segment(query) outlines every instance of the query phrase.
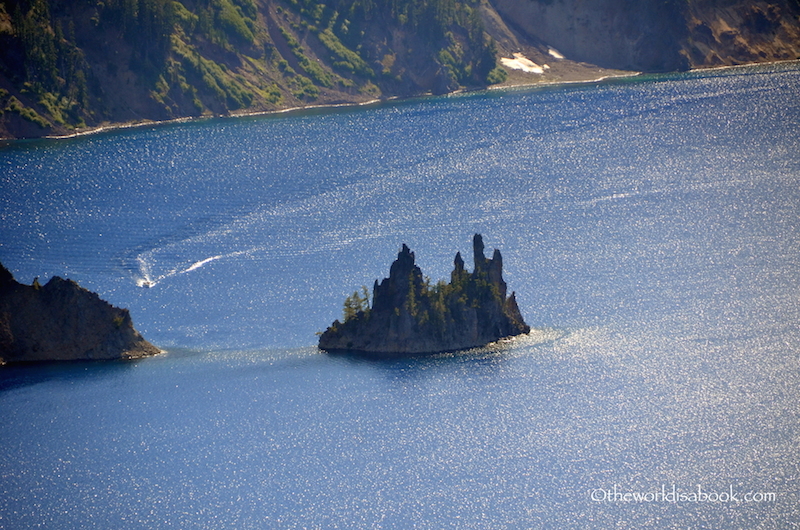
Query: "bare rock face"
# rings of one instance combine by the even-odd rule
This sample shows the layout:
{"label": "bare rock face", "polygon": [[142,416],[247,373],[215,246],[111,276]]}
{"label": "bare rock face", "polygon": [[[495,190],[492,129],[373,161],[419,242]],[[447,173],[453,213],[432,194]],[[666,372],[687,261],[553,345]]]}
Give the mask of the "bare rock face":
{"label": "bare rock face", "polygon": [[134,329],[128,310],[115,307],[100,299],[98,295],[83,288],[73,281],[54,277],[42,287],[35,281],[31,286],[20,284],[4,266],[0,263],[0,363],[44,361],[130,359],[157,354],[160,350],[148,342]]}
{"label": "bare rock face", "polygon": [[320,337],[319,348],[329,351],[347,351],[367,353],[416,354],[442,352],[481,346],[502,338],[528,333],[530,329],[521,316],[514,293],[507,297],[507,286],[502,277],[502,257],[497,249],[490,260],[485,257],[482,236],[476,233],[473,242],[474,269],[472,273],[466,271],[460,253],[456,254],[450,283],[439,282],[435,287],[428,285],[415,261],[415,256],[405,244],[390,268],[390,276],[374,286],[372,307],[359,311],[343,322],[335,321]]}
{"label": "bare rock face", "polygon": [[491,0],[503,20],[510,21],[526,35],[539,39],[555,47],[569,59],[591,63],[602,67],[653,72],[683,70],[687,68],[685,60],[680,54],[679,44],[685,35],[686,30],[681,3],[673,0]]}
{"label": "bare rock face", "polygon": [[756,1],[748,0],[732,0],[724,3],[714,4],[707,2],[691,2],[687,4],[688,38],[684,41],[682,53],[688,58],[692,67],[720,66],[784,60],[795,60],[800,58],[800,2],[784,0]]}
{"label": "bare rock face", "polygon": [[697,68],[800,59],[800,4],[795,0],[696,0],[689,2],[678,0],[490,0],[502,20],[530,39],[538,40],[555,47],[569,59],[591,63],[600,67],[651,72],[676,71]]}

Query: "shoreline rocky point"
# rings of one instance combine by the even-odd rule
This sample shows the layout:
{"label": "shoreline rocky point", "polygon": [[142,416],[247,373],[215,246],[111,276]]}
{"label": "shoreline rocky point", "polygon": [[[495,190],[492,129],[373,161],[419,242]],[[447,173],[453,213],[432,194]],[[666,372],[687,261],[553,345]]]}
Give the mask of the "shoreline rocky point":
{"label": "shoreline rocky point", "polygon": [[128,310],[115,307],[73,281],[54,276],[43,287],[35,280],[32,285],[25,285],[16,281],[10,271],[0,264],[0,364],[54,361],[134,359],[159,354],[161,350],[148,342],[135,330]]}
{"label": "shoreline rocky point", "polygon": [[320,336],[319,347],[323,351],[378,355],[412,355],[438,353],[479,347],[501,339],[529,333],[531,328],[525,323],[517,305],[515,293],[507,294],[507,286],[502,276],[502,255],[496,248],[491,259],[485,257],[483,240],[481,234],[475,234],[473,241],[474,270],[470,273],[466,270],[460,252],[456,254],[450,283],[439,282],[432,287],[423,277],[421,270],[415,263],[414,253],[404,244],[391,266],[389,277],[380,282],[375,281],[371,308],[364,298],[345,316],[344,323],[337,320]]}

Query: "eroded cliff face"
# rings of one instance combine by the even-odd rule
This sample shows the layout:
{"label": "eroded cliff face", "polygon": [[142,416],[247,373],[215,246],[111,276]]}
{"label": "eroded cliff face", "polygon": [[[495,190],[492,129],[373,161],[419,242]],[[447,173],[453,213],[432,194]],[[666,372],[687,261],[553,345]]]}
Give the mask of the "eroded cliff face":
{"label": "eroded cliff face", "polygon": [[687,12],[688,35],[682,44],[682,51],[693,68],[728,65],[734,65],[757,62],[800,59],[800,2],[794,1],[741,1],[690,2]]}
{"label": "eroded cliff face", "polygon": [[756,2],[745,0],[596,0],[489,0],[501,17],[510,25],[531,38],[540,40],[556,48],[569,59],[588,62],[608,68],[653,72],[682,70],[692,68],[794,59],[800,58],[800,4],[795,0],[780,0]]}
{"label": "eroded cliff face", "polygon": [[15,362],[129,359],[158,354],[160,350],[145,340],[134,328],[128,310],[117,308],[100,299],[98,295],[87,290],[72,281],[54,277],[42,287],[36,282],[29,286],[18,283],[7,269],[0,264],[0,364]]}

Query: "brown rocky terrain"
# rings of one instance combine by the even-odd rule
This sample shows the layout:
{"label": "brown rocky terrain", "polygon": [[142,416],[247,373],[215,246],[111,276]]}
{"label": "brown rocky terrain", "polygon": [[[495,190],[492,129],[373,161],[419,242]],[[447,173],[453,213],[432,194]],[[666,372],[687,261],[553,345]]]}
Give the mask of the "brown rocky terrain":
{"label": "brown rocky terrain", "polygon": [[732,65],[769,61],[800,60],[800,2],[794,1],[779,2],[771,1],[720,1],[715,3],[690,2],[687,13],[688,36],[681,41],[681,53],[686,56],[692,68]]}
{"label": "brown rocky terrain", "polygon": [[132,359],[157,354],[161,351],[145,340],[134,328],[128,310],[114,307],[72,281],[54,277],[43,286],[34,281],[33,285],[25,285],[17,282],[6,268],[0,263],[0,364],[20,362],[88,360]]}

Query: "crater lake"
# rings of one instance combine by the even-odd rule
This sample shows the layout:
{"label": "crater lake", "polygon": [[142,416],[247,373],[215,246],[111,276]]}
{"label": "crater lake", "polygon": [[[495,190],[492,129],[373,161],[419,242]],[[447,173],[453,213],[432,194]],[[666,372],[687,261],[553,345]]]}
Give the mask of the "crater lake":
{"label": "crater lake", "polygon": [[[116,306],[129,308],[137,330],[166,353],[135,362],[0,366],[0,528],[331,528],[788,529],[800,519],[800,63],[615,79],[599,83],[492,91],[269,116],[206,120],[118,130],[73,138],[12,142],[0,147],[0,260],[23,284],[56,276],[71,278]],[[432,281],[448,279],[457,250],[468,255],[475,232],[504,255],[504,274],[532,333],[471,351],[380,361],[319,352],[316,335],[341,316],[345,296],[384,277],[403,242]]]}

